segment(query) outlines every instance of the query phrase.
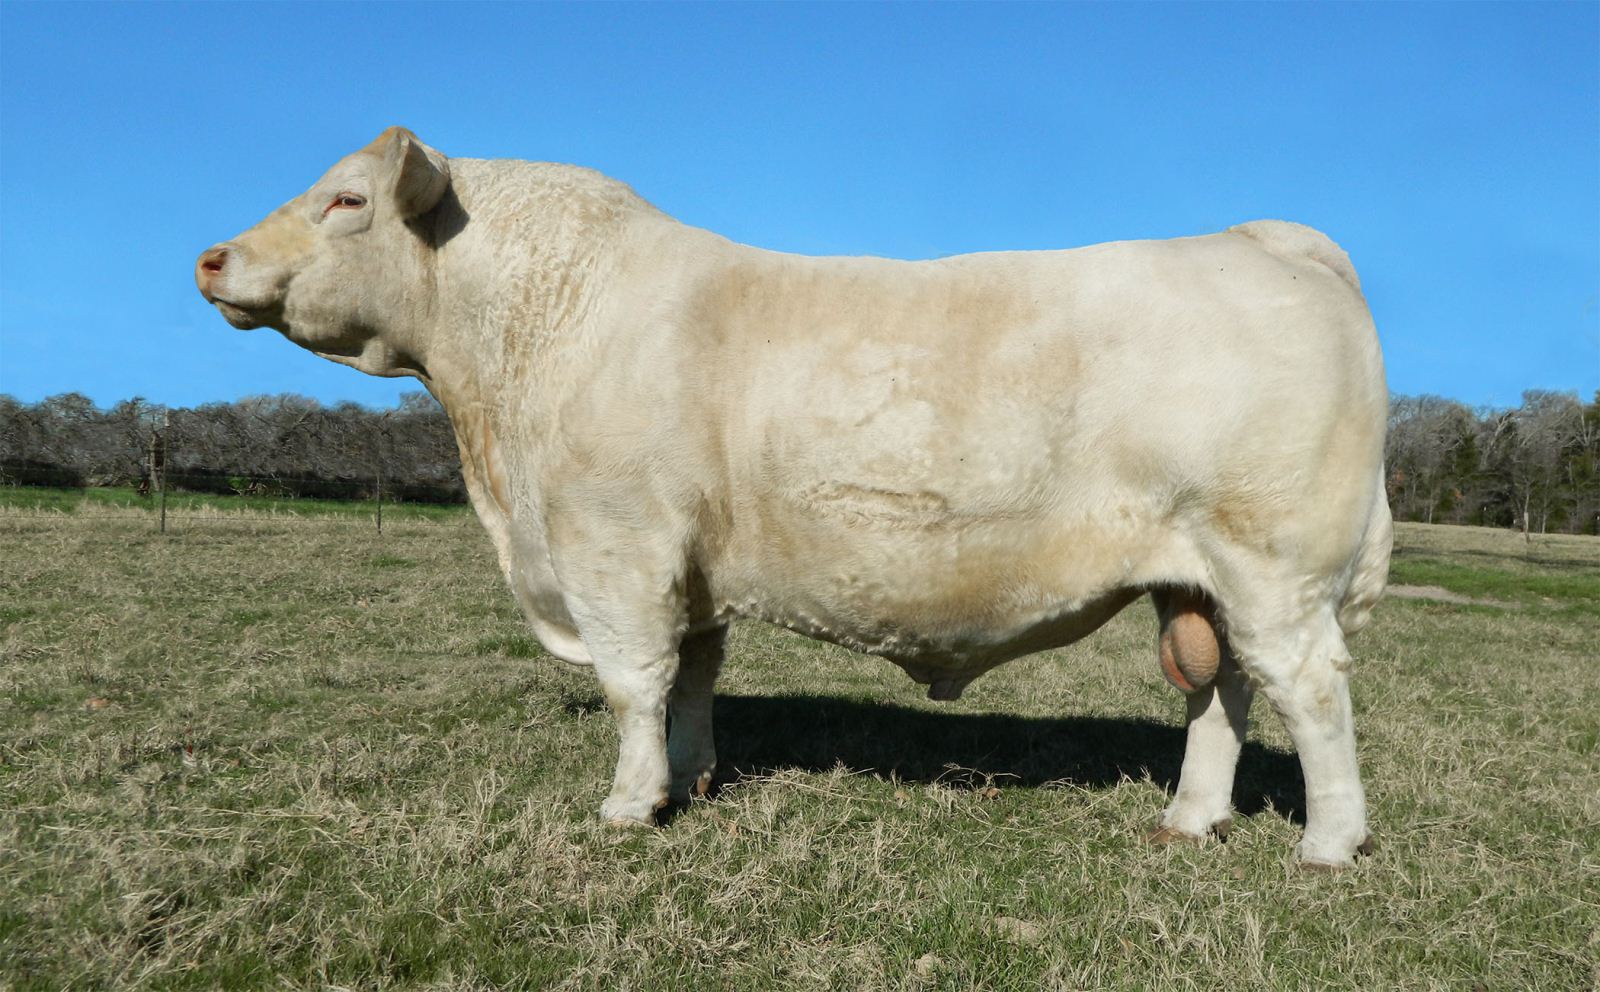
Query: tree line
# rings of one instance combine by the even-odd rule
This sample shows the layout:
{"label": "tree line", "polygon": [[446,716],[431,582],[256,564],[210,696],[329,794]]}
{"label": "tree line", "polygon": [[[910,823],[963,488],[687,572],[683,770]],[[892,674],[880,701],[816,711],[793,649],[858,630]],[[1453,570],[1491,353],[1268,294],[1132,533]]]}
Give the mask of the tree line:
{"label": "tree line", "polygon": [[137,397],[100,410],[85,395],[67,392],[30,405],[0,394],[0,482],[16,485],[151,487],[158,480],[168,488],[202,492],[369,500],[381,490],[384,498],[431,502],[462,502],[466,498],[453,431],[443,411],[427,392],[405,393],[395,408],[379,411],[350,402],[327,406],[297,394],[258,396],[185,408],[157,406]]}
{"label": "tree line", "polygon": [[1574,392],[1526,391],[1515,409],[1475,408],[1436,396],[1398,396],[1391,399],[1386,449],[1388,497],[1395,519],[1519,528],[1525,533],[1600,533],[1600,391],[1585,405]]}
{"label": "tree line", "polygon": [[[30,405],[0,394],[0,483],[81,486],[149,486],[153,470],[164,474],[167,486],[186,490],[370,499],[380,486],[389,498],[459,503],[465,496],[453,433],[445,413],[426,392],[412,392],[393,409],[375,410],[349,402],[328,406],[299,395],[259,396],[186,408],[163,408],[135,398],[102,410],[81,394],[67,392]],[[1586,405],[1573,393],[1529,390],[1515,409],[1476,408],[1437,396],[1395,396],[1391,401],[1386,453],[1388,498],[1396,519],[1595,534],[1600,530],[1600,392]]]}

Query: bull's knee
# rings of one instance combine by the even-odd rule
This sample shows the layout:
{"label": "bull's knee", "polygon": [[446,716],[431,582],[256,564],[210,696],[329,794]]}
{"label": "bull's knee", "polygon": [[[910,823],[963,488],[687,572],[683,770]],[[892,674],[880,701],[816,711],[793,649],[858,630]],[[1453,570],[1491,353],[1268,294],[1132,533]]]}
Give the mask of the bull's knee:
{"label": "bull's knee", "polygon": [[1171,684],[1187,693],[1195,692],[1210,684],[1216,677],[1221,658],[1221,650],[1216,631],[1214,606],[1204,594],[1183,590],[1168,590],[1157,593],[1155,597],[1161,624],[1158,646],[1159,661],[1164,675]]}

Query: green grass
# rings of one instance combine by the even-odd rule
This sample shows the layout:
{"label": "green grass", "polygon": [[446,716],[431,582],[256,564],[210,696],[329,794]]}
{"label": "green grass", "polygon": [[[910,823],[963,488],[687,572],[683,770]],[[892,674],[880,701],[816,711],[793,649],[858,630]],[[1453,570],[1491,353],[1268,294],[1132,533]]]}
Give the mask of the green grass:
{"label": "green grass", "polygon": [[1398,544],[1392,562],[1391,581],[1420,585],[1437,585],[1471,598],[1500,600],[1512,604],[1567,608],[1600,620],[1600,540],[1574,535],[1539,535],[1530,541],[1513,532],[1480,528],[1401,526],[1403,538]]}
{"label": "green grass", "polygon": [[1161,849],[1142,841],[1178,778],[1182,703],[1156,672],[1152,611],[1140,603],[1085,643],[1000,667],[955,703],[935,704],[891,666],[758,625],[736,625],[717,703],[722,789],[652,833],[608,829],[595,817],[615,759],[613,724],[590,675],[549,659],[525,631],[477,524],[461,513],[386,521],[382,537],[359,515],[195,509],[162,537],[147,512],[89,504],[64,514],[24,506],[0,512],[0,988],[865,989],[1584,989],[1600,980],[1600,680],[1594,650],[1598,541],[1401,526],[1396,581],[1438,585],[1504,607],[1390,599],[1355,647],[1357,724],[1379,854],[1331,877],[1297,870],[1291,854],[1305,803],[1296,762],[1276,718],[1262,705],[1241,765],[1235,831],[1226,844]]}

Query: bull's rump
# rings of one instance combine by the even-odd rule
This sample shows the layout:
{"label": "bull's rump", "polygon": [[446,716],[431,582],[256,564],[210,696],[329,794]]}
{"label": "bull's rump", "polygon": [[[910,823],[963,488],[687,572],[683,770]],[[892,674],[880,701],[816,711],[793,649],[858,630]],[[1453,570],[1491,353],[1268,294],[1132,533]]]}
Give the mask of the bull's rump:
{"label": "bull's rump", "polygon": [[873,259],[810,259],[755,253],[739,258],[710,309],[724,388],[719,426],[730,495],[723,552],[724,602],[761,603],[756,613],[879,653],[1009,654],[1038,649],[1043,625],[1060,644],[1087,631],[1056,619],[1150,584],[1195,582],[1204,572],[1205,546],[1218,539],[1277,545],[1313,492],[1328,515],[1351,517],[1307,569],[1336,569],[1362,531],[1354,515],[1369,503],[1385,411],[1375,338],[1360,294],[1328,267],[1269,253],[1251,238],[1232,234],[1165,242],[1127,242],[1065,252],[999,253],[912,264]]}

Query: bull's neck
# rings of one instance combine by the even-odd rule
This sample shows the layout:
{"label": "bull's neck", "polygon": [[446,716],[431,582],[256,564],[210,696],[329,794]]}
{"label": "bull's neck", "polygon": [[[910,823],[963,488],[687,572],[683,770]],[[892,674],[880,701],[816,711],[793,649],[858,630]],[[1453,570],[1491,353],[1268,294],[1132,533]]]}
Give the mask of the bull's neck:
{"label": "bull's neck", "polygon": [[585,169],[547,164],[452,159],[452,190],[433,221],[434,255],[428,280],[432,301],[432,326],[418,338],[427,344],[416,349],[426,372],[418,375],[436,394],[484,405],[495,397],[537,395],[588,331],[621,242],[635,219],[663,217],[625,186]]}

